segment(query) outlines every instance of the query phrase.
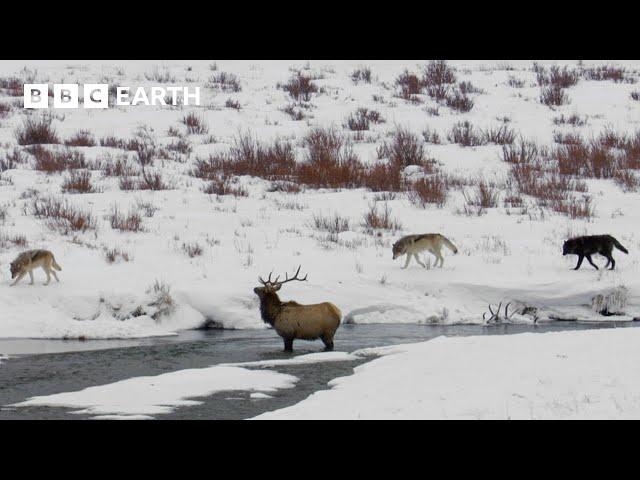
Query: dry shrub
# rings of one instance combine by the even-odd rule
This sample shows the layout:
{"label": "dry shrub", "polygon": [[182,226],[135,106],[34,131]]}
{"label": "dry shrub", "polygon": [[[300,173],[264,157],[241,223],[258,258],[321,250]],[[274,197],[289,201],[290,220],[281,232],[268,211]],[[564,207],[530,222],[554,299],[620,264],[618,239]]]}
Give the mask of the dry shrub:
{"label": "dry shrub", "polygon": [[412,183],[409,188],[409,199],[415,204],[423,208],[429,204],[433,204],[439,207],[444,206],[447,198],[449,183],[447,177],[441,174],[426,176]]}
{"label": "dry shrub", "polygon": [[115,263],[120,259],[125,262],[130,262],[131,258],[130,254],[118,248],[104,248],[104,256],[107,263],[111,264]]}
{"label": "dry shrub", "polygon": [[564,114],[558,117],[554,117],[553,122],[556,125],[563,125],[568,124],[574,126],[574,127],[583,126],[587,124],[587,120],[580,117],[579,115],[575,114],[565,117]]}
{"label": "dry shrub", "polygon": [[595,216],[594,210],[595,210],[590,197],[585,196],[580,200],[573,198],[562,200],[552,202],[551,207],[554,211],[568,216],[573,219],[590,219]]}
{"label": "dry shrub", "polygon": [[26,157],[20,149],[14,148],[11,153],[7,153],[5,157],[0,160],[0,172],[17,168],[19,164],[20,165],[26,162]]}
{"label": "dry shrub", "polygon": [[437,144],[441,144],[441,139],[439,133],[435,130],[427,127],[423,130],[422,134],[423,138],[426,143]]}
{"label": "dry shrub", "polygon": [[473,100],[467,96],[468,95],[459,89],[455,89],[447,94],[444,100],[446,105],[450,108],[459,112],[464,113],[469,112],[473,108],[474,104]]}
{"label": "dry shrub", "polygon": [[587,80],[599,81],[610,80],[617,83],[631,80],[627,77],[625,69],[621,67],[609,66],[604,66],[592,67],[583,69],[583,77]]}
{"label": "dry shrub", "polygon": [[459,144],[463,146],[472,146],[485,145],[487,142],[486,136],[480,131],[476,131],[472,124],[468,121],[461,122],[456,122],[448,134],[447,137],[450,142]]}
{"label": "dry shrub", "polygon": [[553,139],[555,143],[567,145],[578,145],[583,143],[583,140],[580,134],[572,132],[566,133],[556,131],[553,134]]}
{"label": "dry shrub", "polygon": [[443,60],[433,60],[424,67],[422,81],[425,86],[452,84],[456,82],[455,71]]}
{"label": "dry shrub", "polygon": [[507,83],[510,86],[514,88],[523,88],[525,85],[525,81],[516,77],[512,75],[509,75]]}
{"label": "dry shrub", "polygon": [[68,177],[64,179],[61,187],[63,193],[75,193],[79,194],[94,193],[98,190],[91,184],[91,172],[86,170],[80,171],[72,171]]}
{"label": "dry shrub", "polygon": [[527,141],[521,138],[517,144],[503,145],[502,150],[502,155],[503,161],[513,164],[535,164],[539,159],[539,149],[535,142]]}
{"label": "dry shrub", "polygon": [[231,195],[237,197],[247,197],[248,193],[246,189],[238,185],[233,185],[229,178],[225,177],[218,177],[220,178],[211,179],[207,185],[203,188],[203,192],[207,194],[224,195]]}
{"label": "dry shrub", "polygon": [[614,174],[614,181],[620,188],[626,192],[631,192],[638,191],[640,184],[640,180],[636,174],[628,170],[617,170]]}
{"label": "dry shrub", "polygon": [[151,72],[145,72],[144,77],[149,81],[156,83],[175,83],[176,79],[170,72],[166,66],[158,67],[160,66],[153,66]]}
{"label": "dry shrub", "polygon": [[630,94],[630,96],[633,100],[638,101],[640,101],[640,91],[632,91]]}
{"label": "dry shrub", "polygon": [[130,164],[127,155],[120,155],[115,161],[109,156],[101,160],[100,165],[104,176],[109,177],[117,177],[134,176],[138,174],[138,171]]}
{"label": "dry shrub", "polygon": [[351,145],[339,131],[332,127],[326,128],[313,128],[305,137],[303,141],[306,151],[304,161],[297,169],[299,182],[314,188],[351,188],[360,186],[365,168],[354,152]]}
{"label": "dry shrub", "polygon": [[122,213],[117,206],[113,206],[111,213],[108,218],[110,222],[111,228],[124,232],[140,232],[144,231],[142,219],[141,215],[137,211],[131,210],[126,215]]}
{"label": "dry shrub", "polygon": [[418,76],[406,70],[396,78],[395,84],[399,87],[400,91],[399,96],[406,100],[411,100],[414,96],[422,93],[422,89],[424,85],[421,80]]}
{"label": "dry shrub", "polygon": [[514,130],[509,128],[506,124],[491,128],[491,127],[483,131],[484,141],[486,143],[492,143],[496,144],[501,145],[513,144],[516,138],[516,134]]}
{"label": "dry shrub", "polygon": [[351,77],[352,81],[356,84],[363,82],[364,83],[371,83],[372,79],[372,73],[370,67],[360,67],[352,72]]}
{"label": "dry shrub", "polygon": [[374,110],[369,110],[366,108],[359,108],[355,113],[350,114],[346,121],[344,126],[350,130],[355,131],[360,131],[369,130],[371,122],[375,124],[384,122],[384,120],[379,112]]}
{"label": "dry shrub", "polygon": [[401,223],[391,215],[391,210],[386,201],[384,203],[384,207],[378,212],[378,204],[374,202],[375,203],[370,204],[369,209],[363,216],[363,226],[369,230],[388,230],[395,231],[403,229]]}
{"label": "dry shrub", "polygon": [[542,104],[549,106],[559,106],[570,102],[563,89],[559,86],[555,85],[549,85],[541,88],[541,93],[540,100]]}
{"label": "dry shrub", "polygon": [[305,120],[306,116],[302,108],[299,107],[294,104],[290,104],[283,108],[282,109],[283,112],[290,116],[291,120],[298,121]]}
{"label": "dry shrub", "polygon": [[8,117],[11,112],[13,108],[11,104],[2,102],[0,102],[0,118],[4,118]]}
{"label": "dry shrub", "polygon": [[97,225],[96,221],[91,212],[78,209],[68,202],[51,197],[35,197],[32,202],[32,210],[34,216],[45,219],[49,228],[65,235],[71,232],[84,232],[88,230],[95,230]]}
{"label": "dry shrub", "polygon": [[544,67],[538,67],[536,72],[537,74],[537,81],[539,86],[552,86],[562,88],[568,88],[577,84],[580,78],[580,72],[576,70],[570,69],[566,66],[562,68],[555,66],[551,66],[548,72]]}
{"label": "dry shrub", "polygon": [[27,150],[35,157],[34,169],[49,173],[56,173],[67,170],[80,169],[87,168],[87,164],[83,153],[67,149],[55,151],[48,150],[40,145],[34,145]]}
{"label": "dry shrub", "polygon": [[180,120],[187,128],[188,134],[206,134],[209,130],[204,119],[192,112],[190,112]]}
{"label": "dry shrub", "polygon": [[192,152],[193,149],[191,144],[187,139],[179,136],[176,140],[167,145],[166,144],[166,149],[170,151],[176,152],[181,154],[188,155]]}
{"label": "dry shrub", "polygon": [[205,180],[215,180],[221,175],[249,175],[272,180],[289,180],[294,173],[296,168],[295,151],[293,146],[290,142],[277,139],[271,144],[259,141],[249,134],[241,134],[234,139],[234,144],[229,153],[225,154],[221,153],[212,154],[206,159],[196,159],[195,165],[191,173],[192,175]]}
{"label": "dry shrub", "polygon": [[239,111],[242,109],[241,105],[239,101],[230,98],[225,101],[225,107]]}
{"label": "dry shrub", "polygon": [[349,218],[340,216],[337,212],[332,215],[326,216],[314,213],[312,217],[311,226],[317,230],[327,232],[336,235],[342,232],[350,230],[350,222]]}
{"label": "dry shrub", "polygon": [[15,132],[15,136],[18,144],[23,145],[48,144],[56,144],[61,143],[55,129],[52,125],[53,118],[48,115],[42,115],[40,116],[29,116],[23,120],[22,125],[17,128]]}
{"label": "dry shrub", "polygon": [[92,147],[96,145],[95,139],[93,135],[90,131],[86,130],[79,130],[75,135],[68,139],[64,141],[65,146],[82,147]]}
{"label": "dry shrub", "polygon": [[0,248],[5,249],[11,248],[12,246],[19,247],[26,247],[28,243],[25,235],[20,234],[16,235],[8,235],[0,232]]}
{"label": "dry shrub", "polygon": [[221,90],[227,92],[238,92],[242,91],[240,79],[235,75],[230,73],[224,72],[218,72],[209,78],[207,86]]}
{"label": "dry shrub", "polygon": [[494,208],[498,206],[500,189],[493,183],[487,182],[481,179],[479,179],[474,187],[473,191],[469,193],[463,190],[463,195],[467,205],[472,206],[480,207],[483,209],[490,208]]}
{"label": "dry shrub", "polygon": [[300,72],[296,72],[288,81],[286,84],[278,84],[278,88],[287,91],[292,98],[297,101],[302,101],[309,102],[313,93],[318,93],[318,87],[315,85],[310,77],[304,75]]}
{"label": "dry shrub", "polygon": [[395,168],[402,169],[410,165],[416,165],[423,166],[429,172],[433,171],[433,166],[434,162],[428,158],[427,153],[420,138],[415,134],[405,128],[397,127],[389,141],[385,141],[377,148],[377,155],[379,159],[387,158]]}
{"label": "dry shrub", "polygon": [[362,182],[362,186],[370,189],[375,192],[390,192],[401,191],[403,188],[403,183],[401,171],[395,164],[391,164],[379,162],[369,166],[364,167]]}
{"label": "dry shrub", "polygon": [[191,258],[193,258],[197,256],[201,256],[203,253],[203,248],[196,242],[192,242],[194,243],[183,243],[182,246],[182,250]]}

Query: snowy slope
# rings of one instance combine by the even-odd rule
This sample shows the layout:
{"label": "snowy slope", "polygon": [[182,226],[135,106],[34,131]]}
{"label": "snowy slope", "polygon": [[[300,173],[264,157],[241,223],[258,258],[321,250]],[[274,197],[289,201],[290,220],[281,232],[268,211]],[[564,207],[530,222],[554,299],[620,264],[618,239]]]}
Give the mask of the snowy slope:
{"label": "snowy slope", "polygon": [[[169,127],[185,129],[179,121],[191,108],[204,118],[215,143],[198,134],[187,136],[194,150],[183,162],[161,161],[156,165],[174,189],[159,191],[120,191],[117,180],[92,173],[99,194],[60,194],[64,175],[47,175],[22,165],[0,176],[0,205],[6,213],[0,221],[0,236],[25,235],[29,248],[51,248],[62,267],[61,282],[44,287],[42,271],[36,271],[36,286],[28,286],[28,278],[11,288],[8,265],[24,247],[9,244],[0,249],[2,315],[0,337],[69,338],[121,338],[163,335],[213,322],[228,328],[264,328],[253,291],[259,275],[289,271],[301,264],[309,282],[286,285],[281,297],[307,303],[329,300],[339,306],[348,322],[480,323],[489,303],[513,300],[538,308],[542,320],[553,318],[606,319],[590,309],[592,296],[624,286],[628,292],[624,320],[640,316],[638,211],[639,193],[623,191],[610,180],[587,180],[596,208],[593,220],[572,220],[561,214],[517,215],[501,207],[479,217],[459,214],[465,201],[459,193],[452,194],[443,208],[418,208],[402,195],[386,202],[403,229],[370,234],[360,224],[376,194],[363,189],[335,191],[310,189],[298,194],[271,192],[269,182],[245,176],[237,180],[248,192],[248,197],[204,195],[201,180],[188,175],[196,157],[227,150],[241,129],[267,141],[281,136],[298,144],[310,127],[333,125],[341,129],[347,115],[360,106],[378,110],[387,122],[375,125],[354,148],[364,162],[374,162],[378,144],[399,125],[419,134],[428,127],[439,132],[444,144],[425,146],[445,172],[503,181],[509,168],[500,159],[500,146],[463,147],[446,141],[447,131],[459,120],[468,120],[481,129],[501,124],[497,118],[510,117],[510,126],[526,137],[551,145],[555,127],[552,118],[576,113],[589,119],[580,132],[587,137],[609,126],[623,133],[638,129],[640,103],[629,98],[636,84],[584,81],[567,90],[572,103],[552,110],[538,102],[539,91],[530,62],[511,62],[507,71],[503,62],[451,61],[460,80],[467,80],[485,92],[474,96],[475,108],[463,115],[441,107],[439,117],[425,113],[431,101],[418,105],[394,97],[393,82],[404,69],[416,72],[426,62],[338,61],[309,62],[309,70],[323,77],[316,82],[326,92],[313,98],[312,118],[296,122],[280,110],[292,101],[277,85],[290,77],[294,68],[306,68],[305,61],[216,61],[217,70],[238,75],[243,89],[236,93],[204,88],[213,62],[0,62],[0,75],[19,74],[24,65],[49,81],[92,82],[103,78],[114,84],[151,85],[144,75],[154,68],[166,68],[179,84],[204,86],[202,108],[137,107],[57,112],[53,123],[62,140],[86,128],[98,139],[108,135],[129,139],[140,125],[151,127],[162,145],[172,140],[166,133]],[[74,205],[90,209],[98,223],[97,231],[63,236],[29,213],[28,189],[65,198]],[[576,257],[561,257],[562,242],[569,234],[612,233],[631,251],[628,256],[616,251],[617,271],[595,271],[585,263],[579,272],[571,271]],[[441,231],[461,250],[456,257],[447,252],[443,269],[423,269],[414,263],[402,271],[402,260],[391,261],[391,244],[403,234]],[[125,213],[143,201],[157,208],[152,217],[143,216],[143,232],[123,233],[111,228],[108,216],[115,204]],[[350,219],[350,228],[330,243],[312,225],[313,216],[336,213]],[[0,121],[0,159],[16,147],[15,131],[27,114],[16,108]],[[174,307],[169,315],[151,319],[155,281],[168,285]],[[371,66],[374,82],[354,85],[349,74],[361,65]],[[90,160],[119,153],[115,148],[77,147]],[[120,248],[131,260],[108,264],[104,257],[104,248]],[[182,247],[196,242],[204,253],[191,259]],[[510,75],[523,79],[525,86],[516,90],[507,84]],[[229,97],[241,103],[241,111],[224,107]],[[635,70],[640,64],[626,61],[625,67]],[[147,314],[133,316],[141,307]],[[523,316],[516,321],[533,321]]]}

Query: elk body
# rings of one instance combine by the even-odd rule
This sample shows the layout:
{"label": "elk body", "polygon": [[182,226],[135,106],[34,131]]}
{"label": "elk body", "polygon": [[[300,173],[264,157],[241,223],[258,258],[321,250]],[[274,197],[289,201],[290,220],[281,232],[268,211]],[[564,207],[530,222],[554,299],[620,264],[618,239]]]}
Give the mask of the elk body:
{"label": "elk body", "polygon": [[278,282],[279,275],[273,282],[270,274],[267,282],[259,277],[259,281],[264,286],[253,289],[260,299],[260,306],[261,316],[264,322],[270,324],[283,339],[285,351],[292,351],[294,339],[307,340],[322,340],[327,351],[333,350],[334,345],[333,340],[335,332],[340,324],[341,318],[341,312],[334,304],[327,302],[310,305],[303,305],[294,301],[282,302],[276,293],[284,283],[295,280],[305,281],[307,277],[298,278],[300,266],[293,278],[286,277],[284,281]]}

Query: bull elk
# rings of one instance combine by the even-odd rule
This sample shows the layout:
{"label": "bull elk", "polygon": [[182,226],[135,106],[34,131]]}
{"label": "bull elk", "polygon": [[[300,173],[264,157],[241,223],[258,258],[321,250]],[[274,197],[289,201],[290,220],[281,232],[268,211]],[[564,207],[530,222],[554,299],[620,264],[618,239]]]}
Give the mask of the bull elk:
{"label": "bull elk", "polygon": [[326,351],[333,350],[334,345],[333,340],[335,332],[340,324],[341,318],[341,312],[334,304],[327,302],[310,305],[302,305],[294,301],[282,302],[276,292],[280,290],[283,284],[294,280],[301,281],[306,281],[307,277],[299,278],[300,266],[293,277],[289,278],[287,273],[284,281],[278,281],[279,276],[272,281],[270,272],[267,282],[258,276],[259,280],[263,286],[254,288],[254,292],[259,296],[261,316],[264,322],[272,326],[284,341],[284,351],[289,352],[293,350],[293,339],[310,340],[322,339]]}

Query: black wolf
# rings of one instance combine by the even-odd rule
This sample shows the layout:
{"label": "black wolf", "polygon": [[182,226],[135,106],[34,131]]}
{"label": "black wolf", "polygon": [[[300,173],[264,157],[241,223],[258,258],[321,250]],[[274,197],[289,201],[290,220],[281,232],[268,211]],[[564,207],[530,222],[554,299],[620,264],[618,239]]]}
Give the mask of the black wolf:
{"label": "black wolf", "polygon": [[593,254],[598,253],[606,257],[608,261],[605,268],[611,264],[610,270],[613,270],[615,266],[615,261],[612,256],[612,251],[614,246],[626,254],[628,254],[628,250],[623,246],[611,235],[594,235],[592,236],[583,236],[570,239],[564,242],[563,247],[563,255],[571,254],[575,254],[579,256],[578,262],[575,270],[579,269],[585,257],[594,268],[599,269],[593,262],[591,256]]}

